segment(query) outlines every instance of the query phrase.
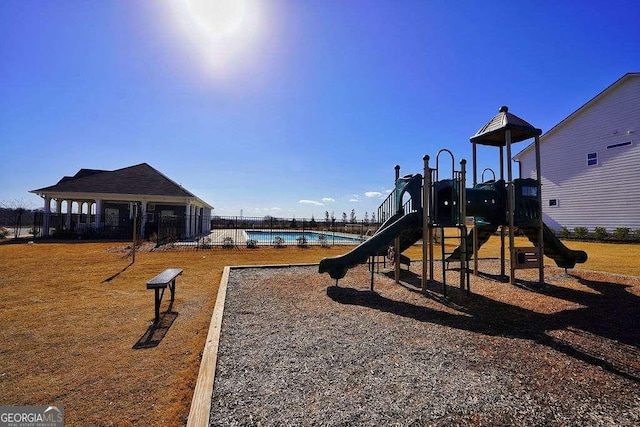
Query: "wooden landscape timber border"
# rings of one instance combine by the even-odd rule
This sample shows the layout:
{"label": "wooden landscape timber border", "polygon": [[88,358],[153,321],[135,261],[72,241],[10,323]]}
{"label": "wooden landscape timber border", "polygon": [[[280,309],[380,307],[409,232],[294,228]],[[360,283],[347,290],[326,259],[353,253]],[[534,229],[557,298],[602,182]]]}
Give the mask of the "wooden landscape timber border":
{"label": "wooden landscape timber border", "polygon": [[[187,422],[187,427],[209,427],[213,394],[215,387],[215,378],[219,345],[223,316],[226,300],[228,283],[232,270],[238,270],[250,268],[257,269],[268,269],[294,267],[305,267],[318,266],[318,263],[285,263],[281,264],[225,266],[221,278],[206,340],[202,353],[200,366],[193,394]],[[628,278],[628,275],[613,273],[605,273],[595,270],[578,269],[586,273],[605,274],[615,278]]]}
{"label": "wooden landscape timber border", "polygon": [[319,263],[301,263],[299,264],[246,265],[244,266],[225,266],[223,272],[218,291],[208,333],[202,355],[199,371],[188,417],[187,423],[187,427],[208,427],[210,424],[210,416],[215,376],[220,335],[221,330],[229,276],[232,269],[263,268],[279,268],[313,266],[317,266]]}

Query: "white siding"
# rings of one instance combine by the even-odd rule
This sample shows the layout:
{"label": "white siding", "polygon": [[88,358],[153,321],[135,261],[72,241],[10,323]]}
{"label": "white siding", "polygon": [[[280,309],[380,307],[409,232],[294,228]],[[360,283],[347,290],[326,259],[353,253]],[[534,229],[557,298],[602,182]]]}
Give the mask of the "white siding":
{"label": "white siding", "polygon": [[[582,225],[592,231],[595,227],[604,227],[610,232],[619,227],[628,227],[634,230],[640,227],[640,75],[629,76],[610,88],[541,138],[541,163],[543,214],[549,226],[558,230],[563,225],[571,230]],[[535,151],[527,148],[519,157],[521,162],[521,173],[523,177],[535,177]],[[598,165],[587,166],[587,153],[597,153]],[[557,207],[549,207],[549,199],[557,199]],[[627,142],[632,144],[613,148],[606,147]]]}

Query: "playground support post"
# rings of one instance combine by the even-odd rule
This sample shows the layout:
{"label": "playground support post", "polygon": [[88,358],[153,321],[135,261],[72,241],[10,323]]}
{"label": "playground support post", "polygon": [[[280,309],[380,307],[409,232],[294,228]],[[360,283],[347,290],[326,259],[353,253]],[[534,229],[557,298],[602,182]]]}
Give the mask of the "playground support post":
{"label": "playground support post", "polygon": [[472,161],[473,171],[472,169],[473,177],[473,186],[475,187],[477,184],[477,164],[476,159],[477,151],[476,144],[474,141],[472,144],[472,155],[473,163]]}
{"label": "playground support post", "polygon": [[423,165],[423,214],[422,222],[423,220],[422,239],[422,289],[423,293],[427,293],[427,268],[428,248],[430,247],[431,237],[431,226],[429,216],[429,190],[431,186],[431,172],[429,166],[429,156],[425,155],[423,158],[424,167]]}
{"label": "playground support post", "polygon": [[466,285],[467,294],[470,294],[467,245],[468,234],[466,224],[466,207],[467,203],[466,190],[466,160],[462,159],[460,162],[461,167],[460,178],[460,184],[461,188],[459,194],[460,194],[459,205],[460,218],[459,220],[461,228],[460,227],[461,239],[460,243],[461,253],[460,278],[460,288],[464,290]]}
{"label": "playground support post", "polygon": [[370,257],[370,266],[371,276],[370,289],[373,293],[374,289],[374,273],[376,260],[375,259],[375,255],[374,255]]}
{"label": "playground support post", "polygon": [[[505,230],[504,226],[500,226],[500,231],[501,244],[500,248],[501,270],[501,277],[504,277],[506,272],[505,265]],[[504,181],[505,177],[504,176],[504,149],[501,145],[499,149],[500,165],[500,179]]]}
{"label": "playground support post", "polygon": [[[395,254],[394,261],[394,275],[395,283],[398,284],[400,283],[400,261],[401,257],[400,250],[400,238],[399,236],[395,238],[394,243]],[[395,176],[394,185],[398,186],[397,185],[398,181],[400,177],[400,166],[396,164],[395,169]],[[397,210],[401,209],[403,206],[396,206]],[[397,186],[396,189],[397,192]]]}
{"label": "playground support post", "polygon": [[473,250],[474,262],[473,273],[476,277],[478,274],[478,242],[477,235],[478,231],[477,226],[475,223],[475,219],[474,218],[473,229]]}
{"label": "playground support post", "polygon": [[542,212],[542,208],[541,167],[540,144],[539,136],[535,136],[535,146],[537,178],[537,191],[538,213],[538,248],[539,252],[538,256],[539,264],[539,282],[540,284],[544,283],[544,231],[543,229],[544,225]]}
{"label": "playground support post", "polygon": [[507,194],[507,198],[509,217],[509,245],[510,267],[510,277],[509,281],[510,285],[514,285],[515,279],[515,252],[514,248],[515,244],[514,239],[514,229],[515,225],[514,216],[514,187],[512,177],[511,136],[511,130],[507,129],[505,132],[506,145],[507,149],[507,171],[508,175]]}

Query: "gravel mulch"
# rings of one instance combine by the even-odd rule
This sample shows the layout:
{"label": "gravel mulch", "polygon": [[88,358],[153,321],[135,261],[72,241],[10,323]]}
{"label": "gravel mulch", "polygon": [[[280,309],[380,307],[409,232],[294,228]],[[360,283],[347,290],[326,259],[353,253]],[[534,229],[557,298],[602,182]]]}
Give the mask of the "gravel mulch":
{"label": "gravel mulch", "polygon": [[[546,284],[536,285],[537,270],[518,270],[518,287],[472,275],[470,295],[450,285],[447,299],[440,298],[441,284],[432,283],[427,296],[418,291],[421,266],[419,262],[403,273],[401,285],[395,285],[389,273],[375,275],[375,292],[370,292],[370,274],[365,266],[355,267],[335,288],[333,279],[317,273],[317,267],[259,268],[231,270],[218,356],[211,415],[211,425],[366,425],[439,426],[460,425],[485,426],[640,426],[640,279],[576,270],[546,269]],[[482,261],[480,270],[491,275],[500,270],[497,260]],[[449,271],[447,282],[456,285],[458,275]]]}

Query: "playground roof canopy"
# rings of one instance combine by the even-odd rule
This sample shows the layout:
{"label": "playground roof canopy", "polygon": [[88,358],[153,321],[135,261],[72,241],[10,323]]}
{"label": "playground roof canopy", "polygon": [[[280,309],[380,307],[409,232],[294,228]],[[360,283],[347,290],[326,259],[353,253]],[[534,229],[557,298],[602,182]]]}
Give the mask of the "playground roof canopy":
{"label": "playground roof canopy", "polygon": [[499,113],[495,116],[474,135],[469,139],[473,143],[477,143],[483,145],[498,146],[506,146],[506,130],[511,130],[511,143],[519,142],[542,134],[541,129],[536,128],[524,120],[511,113],[508,112],[508,107],[502,106],[499,111]]}

